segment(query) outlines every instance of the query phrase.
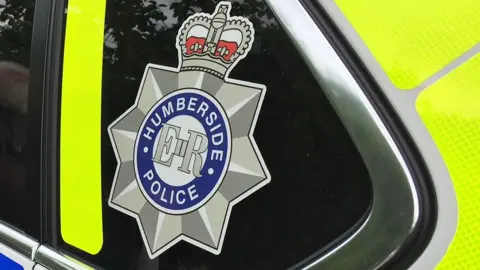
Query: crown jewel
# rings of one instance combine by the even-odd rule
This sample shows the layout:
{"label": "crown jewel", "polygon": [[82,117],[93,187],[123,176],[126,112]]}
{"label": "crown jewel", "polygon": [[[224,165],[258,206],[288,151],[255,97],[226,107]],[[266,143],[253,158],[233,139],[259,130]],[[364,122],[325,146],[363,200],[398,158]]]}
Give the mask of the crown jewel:
{"label": "crown jewel", "polygon": [[195,70],[207,72],[223,78],[240,59],[244,58],[250,49],[253,41],[254,29],[250,21],[242,17],[230,17],[231,6],[230,2],[221,2],[217,7],[214,14],[199,13],[192,16],[186,21],[183,24],[177,38],[177,46],[182,56],[181,71]]}

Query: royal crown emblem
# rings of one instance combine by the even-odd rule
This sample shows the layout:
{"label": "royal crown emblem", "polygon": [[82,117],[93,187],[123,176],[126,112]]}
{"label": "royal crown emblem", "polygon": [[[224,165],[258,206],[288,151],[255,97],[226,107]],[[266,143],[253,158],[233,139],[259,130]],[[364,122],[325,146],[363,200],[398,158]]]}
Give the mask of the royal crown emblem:
{"label": "royal crown emblem", "polygon": [[213,15],[202,13],[193,15],[183,23],[177,36],[177,48],[179,52],[179,66],[175,68],[148,63],[134,105],[109,126],[109,134],[118,164],[109,200],[111,207],[135,218],[138,222],[147,252],[152,259],[181,241],[185,241],[215,254],[221,251],[232,207],[271,181],[270,176],[253,137],[253,132],[266,90],[264,85],[231,79],[228,75],[231,70],[249,51],[254,41],[254,28],[247,19],[240,17],[230,17],[231,3],[220,2]]}
{"label": "royal crown emblem", "polygon": [[223,78],[233,66],[243,58],[244,58],[251,48],[253,41],[254,28],[248,19],[240,17],[230,17],[231,3],[222,3],[217,6],[215,13],[212,15],[202,13],[194,15],[183,24],[177,38],[178,42],[177,47],[181,53],[181,71],[195,70],[204,71]]}

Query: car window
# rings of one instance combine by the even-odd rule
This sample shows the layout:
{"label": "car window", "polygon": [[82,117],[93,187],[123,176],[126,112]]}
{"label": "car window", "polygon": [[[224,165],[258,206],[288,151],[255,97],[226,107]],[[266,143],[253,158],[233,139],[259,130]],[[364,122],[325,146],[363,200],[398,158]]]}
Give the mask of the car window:
{"label": "car window", "polygon": [[31,217],[28,213],[34,209],[28,206],[26,201],[27,193],[26,170],[26,157],[28,153],[26,149],[27,116],[28,112],[27,107],[29,75],[29,68],[34,2],[29,0],[23,1],[0,0],[0,219],[22,230],[29,226]]}
{"label": "car window", "polygon": [[[221,2],[212,0],[142,1],[111,0],[106,2],[101,87],[101,154],[102,244],[95,253],[65,238],[58,245],[61,251],[104,269],[278,269],[290,267],[322,249],[352,229],[365,217],[372,200],[370,179],[362,159],[339,118],[291,40],[264,1],[250,0]],[[226,170],[231,183],[231,193],[221,189],[226,180],[218,185],[224,199],[236,202],[230,212],[217,203],[222,197],[216,196],[216,175]],[[165,135],[150,139],[160,115],[166,119],[162,129]],[[222,45],[209,52],[209,40]],[[198,179],[205,179],[194,186],[182,187]],[[230,33],[215,39],[216,33],[226,33],[230,29]],[[205,203],[196,208],[196,197]],[[86,170],[81,163],[72,170]],[[190,109],[191,113],[180,116],[176,114]],[[158,154],[149,154],[151,149],[159,149]],[[148,91],[137,99],[138,91]],[[181,129],[186,125],[191,128],[188,132]],[[218,125],[205,128],[217,120]],[[125,171],[121,170],[123,165],[131,167]],[[137,100],[140,107],[132,109]],[[252,184],[240,192],[240,187]],[[79,201],[78,209],[86,205]],[[74,10],[67,13],[67,21]],[[131,153],[135,142],[135,156]],[[230,148],[229,143],[240,146]],[[191,175],[184,178],[182,172]]]}

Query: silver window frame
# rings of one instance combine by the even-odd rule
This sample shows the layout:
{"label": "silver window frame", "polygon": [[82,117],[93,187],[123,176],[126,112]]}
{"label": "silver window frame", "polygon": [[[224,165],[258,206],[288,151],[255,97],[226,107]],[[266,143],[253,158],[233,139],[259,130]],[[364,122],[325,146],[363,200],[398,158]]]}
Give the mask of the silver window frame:
{"label": "silver window frame", "polygon": [[297,0],[266,0],[287,32],[294,42],[339,116],[359,151],[369,172],[373,187],[373,205],[369,216],[356,232],[337,246],[309,264],[304,269],[376,269],[380,267],[397,253],[405,242],[414,232],[419,220],[419,195],[413,181],[412,175],[392,137],[376,111],[340,57],[305,9],[303,5]]}

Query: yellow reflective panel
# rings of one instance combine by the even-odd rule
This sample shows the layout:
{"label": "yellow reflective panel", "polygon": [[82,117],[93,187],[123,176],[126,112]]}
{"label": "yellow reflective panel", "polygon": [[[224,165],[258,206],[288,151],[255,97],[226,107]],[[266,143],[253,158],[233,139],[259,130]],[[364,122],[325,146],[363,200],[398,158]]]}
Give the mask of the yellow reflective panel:
{"label": "yellow reflective panel", "polygon": [[480,269],[480,143],[480,53],[421,93],[417,100],[416,107],[439,149],[444,159],[453,180],[459,206],[459,221],[457,231],[453,241],[446,255],[437,269],[445,270],[466,269]]}
{"label": "yellow reflective panel", "polygon": [[335,0],[335,1],[396,87],[403,89],[409,89],[414,88],[468,50],[480,42],[480,0],[397,0],[393,1],[383,0]]}
{"label": "yellow reflective panel", "polygon": [[66,28],[63,71],[61,109],[60,166],[60,207],[61,233],[65,242],[75,247],[91,254],[97,254],[101,249],[103,244],[101,180],[101,98],[105,8],[106,0],[69,0]]}

